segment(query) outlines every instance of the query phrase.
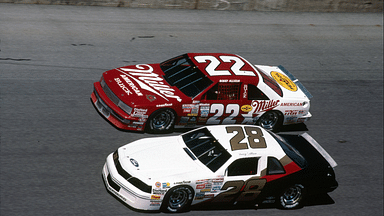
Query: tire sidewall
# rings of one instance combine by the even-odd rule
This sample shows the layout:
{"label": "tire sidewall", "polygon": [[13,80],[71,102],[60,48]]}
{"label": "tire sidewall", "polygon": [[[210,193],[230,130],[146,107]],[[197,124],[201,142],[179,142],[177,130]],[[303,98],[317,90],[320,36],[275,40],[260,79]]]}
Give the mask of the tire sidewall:
{"label": "tire sidewall", "polygon": [[[164,198],[161,209],[166,212],[175,213],[185,212],[189,210],[194,196],[193,190],[191,187],[187,186],[177,186],[168,191]],[[175,190],[183,190],[187,191],[188,196],[187,200],[183,205],[178,208],[174,208],[170,207],[169,202],[169,200],[173,192],[177,191]]]}
{"label": "tire sidewall", "polygon": [[266,128],[265,128],[261,125],[261,123],[264,117],[270,113],[274,113],[276,114],[278,118],[276,123],[273,125],[271,129],[269,129],[270,130],[275,131],[273,132],[278,132],[281,127],[283,123],[283,118],[284,118],[281,112],[273,110],[272,111],[268,111],[263,114],[259,119],[257,122],[257,126],[258,125],[264,128],[264,129],[268,129]]}
{"label": "tire sidewall", "polygon": [[[278,196],[278,201],[277,199],[280,208],[285,209],[295,209],[300,208],[303,206],[303,202],[305,194],[305,189],[303,185],[299,184],[295,184],[287,188]],[[291,204],[287,204],[284,200],[284,196],[285,192],[294,187],[297,187],[301,189],[301,194],[297,201],[295,203]]]}
{"label": "tire sidewall", "polygon": [[[169,109],[160,109],[153,112],[148,119],[147,125],[147,129],[149,132],[156,133],[167,133],[173,130],[175,124],[176,116],[175,112],[173,110]],[[171,119],[169,124],[163,129],[155,129],[153,126],[152,122],[154,118],[155,117],[162,112],[165,112],[170,115],[170,117]]]}

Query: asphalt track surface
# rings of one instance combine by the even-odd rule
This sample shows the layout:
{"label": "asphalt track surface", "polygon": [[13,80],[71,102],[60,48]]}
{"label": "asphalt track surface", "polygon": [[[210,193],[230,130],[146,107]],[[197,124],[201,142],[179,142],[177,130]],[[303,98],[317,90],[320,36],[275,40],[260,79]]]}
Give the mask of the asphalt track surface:
{"label": "asphalt track surface", "polygon": [[107,155],[122,145],[140,138],[158,136],[149,134],[119,131],[104,120],[96,111],[89,100],[94,84],[106,70],[125,65],[141,63],[155,63],[186,52],[226,52],[239,54],[255,64],[282,65],[297,77],[313,95],[311,110],[314,118],[302,126],[285,128],[285,132],[294,133],[308,132],[331,154],[338,164],[335,170],[340,187],[327,196],[313,199],[302,209],[286,211],[273,208],[215,209],[196,209],[182,215],[383,215],[383,27],[382,14],[339,13],[307,13],[163,10],[117,8],[0,4],[0,79],[1,189],[0,216],[25,215],[157,215],[165,213],[145,213],[134,211],[126,207],[106,191],[101,178],[101,170]]}

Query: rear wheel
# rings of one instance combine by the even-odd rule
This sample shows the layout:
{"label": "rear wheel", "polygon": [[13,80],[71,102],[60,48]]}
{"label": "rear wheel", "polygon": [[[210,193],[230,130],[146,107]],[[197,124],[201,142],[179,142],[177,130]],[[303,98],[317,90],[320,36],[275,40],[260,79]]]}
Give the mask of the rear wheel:
{"label": "rear wheel", "polygon": [[277,111],[269,111],[262,115],[258,121],[258,125],[259,125],[266,129],[275,131],[279,130],[282,124],[283,117],[281,113]]}
{"label": "rear wheel", "polygon": [[304,191],[304,186],[300,184],[295,184],[287,189],[280,195],[278,199],[279,199],[278,202],[281,208],[286,209],[293,209],[302,207],[303,198],[305,190]]}
{"label": "rear wheel", "polygon": [[186,186],[179,186],[169,190],[164,199],[162,208],[163,210],[164,211],[176,213],[188,211],[190,207],[193,197],[193,191],[190,187]]}
{"label": "rear wheel", "polygon": [[175,113],[170,109],[160,109],[162,110],[158,110],[151,114],[151,115],[148,120],[147,127],[150,132],[157,133],[165,133],[169,132],[173,129],[175,122]]}

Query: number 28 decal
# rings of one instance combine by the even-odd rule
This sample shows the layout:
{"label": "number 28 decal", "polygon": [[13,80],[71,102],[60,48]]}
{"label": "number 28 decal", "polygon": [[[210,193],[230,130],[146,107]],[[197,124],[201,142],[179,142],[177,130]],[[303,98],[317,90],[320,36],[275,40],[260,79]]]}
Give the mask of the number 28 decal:
{"label": "number 28 decal", "polygon": [[[236,132],[236,134],[231,138],[230,143],[232,151],[244,149],[248,149],[248,143],[250,147],[251,148],[267,148],[266,143],[262,132],[260,128],[254,127],[249,127],[245,126],[243,131],[243,127],[239,126],[227,126],[226,129],[227,133],[232,133]],[[247,141],[249,142],[242,142],[246,136],[247,134]],[[244,132],[245,129],[245,134]]]}
{"label": "number 28 decal", "polygon": [[206,55],[208,56],[194,56],[195,60],[199,63],[205,63],[209,62],[205,69],[207,73],[211,76],[219,76],[232,75],[230,71],[228,70],[218,70],[216,69],[220,66],[221,62],[228,63],[234,62],[230,69],[235,75],[242,76],[256,76],[253,71],[249,71],[241,70],[245,63],[241,58],[234,56],[219,56],[219,58],[218,58],[214,56],[210,56]]}

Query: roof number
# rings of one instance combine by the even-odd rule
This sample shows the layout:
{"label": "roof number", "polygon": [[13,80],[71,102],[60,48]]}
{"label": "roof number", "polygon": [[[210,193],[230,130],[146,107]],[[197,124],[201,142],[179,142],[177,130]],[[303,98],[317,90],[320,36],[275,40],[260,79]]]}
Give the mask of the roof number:
{"label": "roof number", "polygon": [[[211,76],[221,76],[232,75],[233,72],[234,75],[243,76],[256,76],[253,71],[249,71],[241,70],[241,68],[246,64],[243,60],[238,57],[234,56],[219,56],[219,59],[214,56],[194,56],[195,60],[199,63],[207,63],[208,60],[209,62],[205,69],[207,73]],[[232,72],[232,74],[229,70],[217,70],[217,69],[220,65],[222,62],[229,63],[234,62],[232,66],[230,68]]]}
{"label": "roof number", "polygon": [[[254,127],[244,127],[244,131],[242,126],[227,126],[226,129],[227,133],[231,133],[238,132],[231,138],[230,143],[232,151],[246,149],[248,149],[248,145],[252,148],[267,148],[266,143],[262,132],[260,128]],[[244,138],[246,138],[245,134],[246,136],[247,134],[247,138],[248,142],[242,142]],[[245,133],[244,132],[245,129]]]}

